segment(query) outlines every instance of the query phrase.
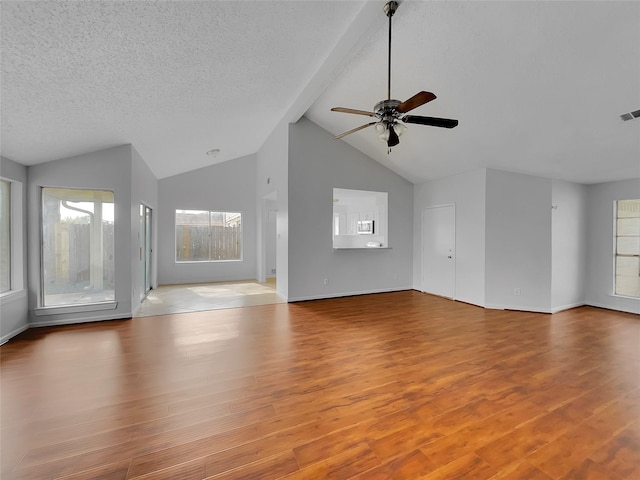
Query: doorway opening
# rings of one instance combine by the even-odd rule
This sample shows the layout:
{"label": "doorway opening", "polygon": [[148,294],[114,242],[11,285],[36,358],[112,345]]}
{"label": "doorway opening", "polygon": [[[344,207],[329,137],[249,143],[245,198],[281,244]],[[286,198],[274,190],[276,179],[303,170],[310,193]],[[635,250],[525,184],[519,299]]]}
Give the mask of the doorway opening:
{"label": "doorway opening", "polygon": [[152,241],[152,209],[144,204],[140,204],[140,228],[139,232],[140,244],[139,246],[140,250],[140,259],[141,299],[144,299],[149,293],[152,287]]}

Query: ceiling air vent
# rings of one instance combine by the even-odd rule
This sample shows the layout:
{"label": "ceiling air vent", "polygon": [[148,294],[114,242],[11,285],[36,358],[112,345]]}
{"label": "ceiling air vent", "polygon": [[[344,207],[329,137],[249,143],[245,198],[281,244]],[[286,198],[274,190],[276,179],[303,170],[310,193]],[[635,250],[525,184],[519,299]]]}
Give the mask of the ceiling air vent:
{"label": "ceiling air vent", "polygon": [[621,119],[625,121],[632,120],[632,119],[640,117],[640,110],[636,110],[631,112],[620,115]]}

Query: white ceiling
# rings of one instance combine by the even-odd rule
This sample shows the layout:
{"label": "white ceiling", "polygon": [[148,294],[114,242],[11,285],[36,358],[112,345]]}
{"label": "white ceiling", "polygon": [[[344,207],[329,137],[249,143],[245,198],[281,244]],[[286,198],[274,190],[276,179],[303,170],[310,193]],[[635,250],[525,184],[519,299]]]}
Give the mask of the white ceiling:
{"label": "white ceiling", "polygon": [[[134,2],[13,2],[1,1],[1,155],[27,166],[131,142],[159,179],[256,152],[280,121],[294,121],[303,114],[335,135],[368,122],[368,117],[331,112],[333,105],[367,110],[386,97],[387,21],[380,1]],[[623,122],[618,115],[640,108],[640,2],[481,2],[403,1],[393,19],[392,97],[403,100],[424,89],[439,97],[410,113],[459,119],[459,126],[451,130],[412,124],[390,155],[371,127],[344,138],[348,143],[414,182],[485,167],[588,183],[640,177],[640,119]],[[204,153],[215,147],[222,151],[216,159]]]}

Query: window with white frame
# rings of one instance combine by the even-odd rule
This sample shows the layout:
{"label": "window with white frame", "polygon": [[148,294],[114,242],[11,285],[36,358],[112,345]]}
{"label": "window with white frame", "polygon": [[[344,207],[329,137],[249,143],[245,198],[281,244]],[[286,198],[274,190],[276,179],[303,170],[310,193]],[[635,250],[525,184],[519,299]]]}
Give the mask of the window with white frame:
{"label": "window with white frame", "polygon": [[42,305],[46,307],[90,304],[115,301],[115,290],[114,235],[115,231],[114,210],[114,195],[112,191],[44,187],[42,191]]}
{"label": "window with white frame", "polygon": [[625,296],[640,297],[640,199],[631,199],[616,201],[616,221],[615,228],[616,232],[615,257],[615,294]]}
{"label": "window with white frame", "polygon": [[223,212],[199,210],[186,210],[176,209],[175,216],[176,262],[201,262],[234,261],[242,260],[242,214],[238,212]]}
{"label": "window with white frame", "polygon": [[23,197],[23,186],[22,182],[2,177],[0,181],[0,297],[4,300],[17,293],[25,291],[24,280],[24,236],[23,227],[24,212]]}
{"label": "window with white frame", "polygon": [[11,240],[12,228],[11,199],[11,182],[3,179],[0,182],[0,293],[4,293],[8,292],[12,289],[11,274],[12,276],[11,257],[12,259],[11,250],[12,244]]}

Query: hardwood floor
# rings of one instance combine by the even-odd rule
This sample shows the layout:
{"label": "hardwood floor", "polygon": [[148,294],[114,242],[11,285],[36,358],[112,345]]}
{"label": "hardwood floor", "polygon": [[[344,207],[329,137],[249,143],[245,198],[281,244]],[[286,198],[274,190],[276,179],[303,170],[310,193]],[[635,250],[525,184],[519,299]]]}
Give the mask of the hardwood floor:
{"label": "hardwood floor", "polygon": [[640,317],[586,306],[553,315],[488,310],[411,291],[289,304],[279,304],[30,330],[1,347],[2,479],[146,479],[447,479],[611,479],[640,479]]}

